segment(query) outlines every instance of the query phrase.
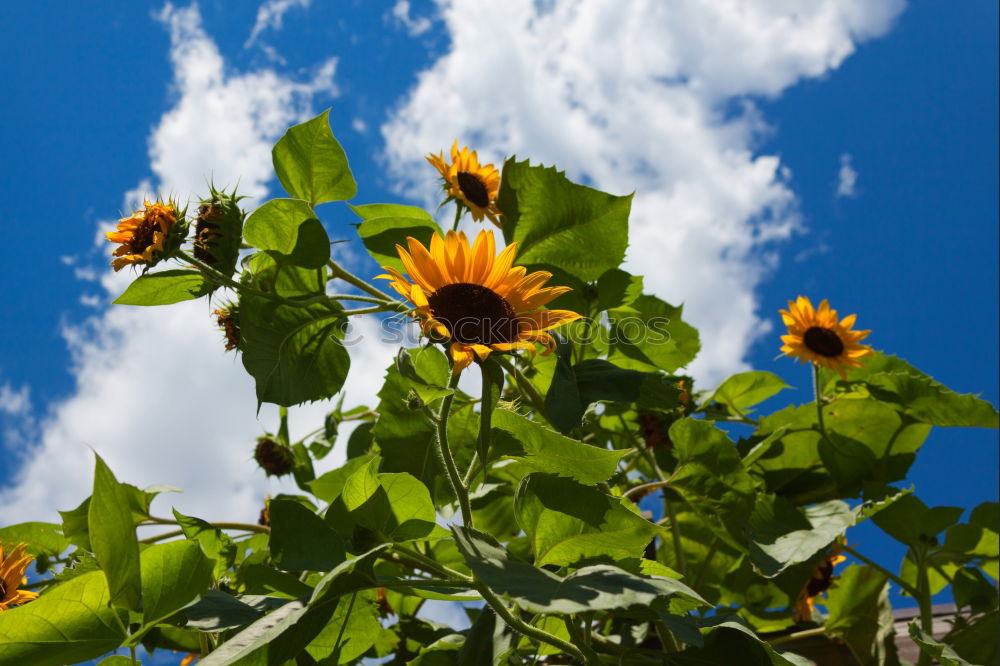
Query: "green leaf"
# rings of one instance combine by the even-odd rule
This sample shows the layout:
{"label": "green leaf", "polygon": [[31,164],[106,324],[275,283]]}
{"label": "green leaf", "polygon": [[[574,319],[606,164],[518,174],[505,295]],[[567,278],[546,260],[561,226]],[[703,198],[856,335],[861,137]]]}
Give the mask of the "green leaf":
{"label": "green leaf", "polygon": [[999,599],[997,589],[984,575],[978,568],[967,566],[957,570],[952,580],[952,588],[956,605],[959,609],[968,607],[975,614],[986,612],[997,607]]}
{"label": "green leaf", "polygon": [[358,470],[345,484],[342,496],[345,507],[354,521],[394,541],[403,541],[425,537],[433,531],[435,526],[435,509],[427,487],[410,474],[404,473],[375,474],[379,461],[375,458],[370,464]]}
{"label": "green leaf", "polygon": [[319,268],[325,265],[330,256],[330,241],[325,229],[307,202],[299,199],[274,199],[267,202],[253,212],[245,222],[244,237],[247,242],[261,250],[276,252],[283,256],[283,260],[304,268]]}
{"label": "green leaf", "polygon": [[306,649],[313,658],[324,664],[342,664],[352,661],[366,652],[376,641],[382,629],[375,604],[376,593],[373,589],[339,598],[335,612],[325,627],[309,644]]}
{"label": "green leaf", "polygon": [[186,516],[174,509],[173,513],[186,538],[195,541],[200,544],[203,551],[208,558],[214,561],[214,567],[213,574],[216,579],[223,576],[234,563],[236,554],[236,546],[232,539],[221,530],[199,518]]}
{"label": "green leaf", "polygon": [[522,264],[553,264],[584,281],[596,280],[606,271],[617,267],[623,260],[628,241],[628,220],[632,196],[615,196],[573,183],[553,167],[530,166],[528,161],[517,162],[512,157],[504,164],[498,205],[504,216],[504,234],[506,242],[518,242],[517,263]]}
{"label": "green leaf", "polygon": [[457,662],[459,666],[500,666],[506,662],[507,658],[516,647],[516,634],[506,623],[499,620],[493,610],[488,607],[483,607],[469,631],[465,641],[460,650]]}
{"label": "green leaf", "polygon": [[69,540],[63,535],[62,526],[54,523],[36,522],[26,522],[8,526],[0,529],[0,544],[10,544],[25,543],[27,552],[34,556],[43,555],[57,556],[67,549],[70,544]]}
{"label": "green leaf", "polygon": [[680,494],[701,517],[711,525],[725,526],[725,531],[715,527],[716,535],[738,548],[744,548],[743,530],[754,503],[755,486],[734,446],[725,433],[706,421],[684,418],[676,421],[670,426],[669,435],[677,461],[670,488]]}
{"label": "green leaf", "polygon": [[974,666],[957,654],[952,647],[941,642],[922,630],[916,619],[908,625],[910,636],[919,647],[921,652],[936,660],[943,666]]}
{"label": "green leaf", "polygon": [[352,559],[343,562],[319,581],[308,603],[298,600],[289,602],[248,626],[199,662],[201,666],[227,666],[233,664],[244,666],[268,666],[274,664],[284,664],[287,660],[295,658],[314,639],[322,632],[337,610],[339,597],[363,587],[371,586],[375,582],[366,576],[362,583],[355,569],[370,567],[371,562],[383,548],[379,547]]}
{"label": "green leaf", "polygon": [[905,495],[873,516],[872,519],[881,529],[894,538],[907,545],[912,546],[926,542],[958,521],[964,510],[958,507],[939,507],[929,508],[914,495]]}
{"label": "green leaf", "polygon": [[338,312],[323,304],[316,304],[305,307],[293,307],[277,303],[269,299],[244,294],[240,300],[240,321],[243,350],[242,361],[246,370],[255,380],[258,401],[287,406],[329,398],[340,390],[346,378],[351,359],[342,344],[344,320]]}
{"label": "green leaf", "polygon": [[340,495],[348,479],[362,467],[367,465],[376,457],[373,453],[349,459],[343,466],[329,472],[325,473],[307,484],[312,494],[323,501],[332,502]]}
{"label": "green leaf", "polygon": [[704,400],[705,405],[713,400],[726,406],[730,409],[731,413],[740,414],[745,410],[775,395],[788,386],[781,378],[771,372],[745,372],[732,375],[721,383],[709,397]]}
{"label": "green leaf", "polygon": [[213,283],[206,279],[201,272],[196,270],[175,269],[151,273],[147,273],[136,278],[114,302],[114,304],[144,306],[166,305],[199,298],[213,290]]}
{"label": "green leaf", "polygon": [[268,544],[269,550],[276,565],[283,569],[293,571],[330,571],[346,559],[345,545],[337,534],[316,514],[301,504],[292,500],[274,499],[269,504],[271,527]]}
{"label": "green leaf", "polygon": [[263,251],[251,254],[246,263],[249,270],[242,275],[242,281],[262,291],[273,293],[291,300],[299,300],[325,294],[327,279],[326,268],[308,269],[288,263],[279,253]]}
{"label": "green leaf", "polygon": [[832,500],[800,509],[783,498],[762,494],[757,500],[749,523],[750,555],[755,568],[765,577],[772,578],[791,565],[809,560],[855,523],[855,514],[847,504],[839,500]]}
{"label": "green leaf", "polygon": [[306,122],[290,127],[273,148],[272,158],[275,171],[283,187],[291,196],[309,201],[313,206],[326,202],[350,199],[357,193],[357,187],[350,170],[345,153],[331,132],[328,109],[318,116]]}
{"label": "green leaf", "polygon": [[605,481],[615,473],[619,461],[626,451],[606,450],[562,436],[514,412],[499,407],[493,411],[492,421],[493,429],[508,433],[521,448],[521,452],[512,454],[532,470],[550,473],[574,479],[584,484],[595,484]]}
{"label": "green leaf", "polygon": [[718,616],[708,619],[712,624],[702,630],[705,637],[704,647],[691,647],[679,653],[671,654],[669,662],[672,666],[701,666],[711,664],[746,664],[780,666],[811,666],[813,662],[793,653],[780,651],[763,641],[739,620],[729,616]]}
{"label": "green leaf", "polygon": [[212,581],[213,563],[205,555],[197,542],[185,540],[155,545],[144,550],[141,554],[143,621],[146,625],[155,624],[177,611],[208,589]]}
{"label": "green leaf", "polygon": [[563,578],[549,571],[511,558],[503,547],[487,534],[453,524],[452,529],[456,543],[466,562],[478,578],[495,592],[509,597],[528,612],[567,614],[595,611],[628,609],[639,614],[659,609],[676,611],[708,606],[698,594],[682,583],[673,579],[633,574],[612,565],[597,565],[585,567]]}
{"label": "green leaf", "polygon": [[698,331],[682,320],[683,306],[673,306],[654,296],[643,295],[636,298],[629,306],[609,311],[611,330],[611,353],[609,360],[623,367],[641,370],[652,370],[659,369],[672,373],[692,362],[700,349],[700,341]]}
{"label": "green leaf", "polygon": [[530,539],[537,567],[549,564],[570,565],[597,558],[617,560],[638,557],[657,531],[657,527],[637,514],[635,507],[628,499],[609,496],[593,488],[582,485],[570,479],[534,472],[523,479],[515,496],[515,511],[518,522]]}
{"label": "green leaf", "polygon": [[100,456],[95,454],[94,486],[88,511],[88,525],[93,552],[107,578],[112,605],[136,611],[140,611],[141,583],[139,549],[127,491],[116,480],[113,474]]}
{"label": "green leaf", "polygon": [[396,245],[407,247],[406,239],[411,236],[428,248],[432,236],[440,230],[432,215],[421,208],[396,204],[370,204],[350,207],[363,221],[358,227],[358,233],[365,247],[374,260],[380,265],[393,268],[402,272],[407,272],[396,251]]}
{"label": "green leaf", "polygon": [[432,346],[412,354],[407,349],[400,349],[396,357],[396,366],[398,371],[407,381],[410,387],[420,399],[423,404],[428,405],[437,399],[453,393],[453,390],[446,387],[450,373],[448,362],[443,353]]}
{"label": "green leaf", "polygon": [[94,659],[118,647],[126,637],[125,622],[128,616],[109,605],[110,599],[106,576],[96,571],[82,575],[52,588],[36,600],[0,613],[0,664],[30,664],[34,666],[55,666]]}
{"label": "green leaf", "polygon": [[619,308],[630,305],[642,294],[643,282],[642,276],[634,276],[622,270],[615,268],[607,271],[599,277],[597,284],[597,310],[601,311]]}
{"label": "green leaf", "polygon": [[888,597],[888,579],[880,572],[872,568],[852,564],[837,576],[836,584],[828,591],[825,605],[829,615],[824,626],[827,631],[838,635],[845,641],[857,659],[858,663],[879,666],[897,663],[892,611]]}
{"label": "green leaf", "polygon": [[993,610],[980,616],[969,623],[959,623],[943,638],[953,649],[958,655],[974,664],[987,664],[996,665],[998,661],[998,651],[1000,647],[996,638],[1000,633],[1000,612],[996,611],[995,606]]}
{"label": "green leaf", "polygon": [[265,611],[285,605],[290,600],[273,597],[255,596],[246,596],[239,598],[218,590],[206,590],[196,603],[187,606],[182,610],[187,619],[187,627],[206,632],[217,632],[244,626],[262,617]]}
{"label": "green leaf", "polygon": [[97,666],[134,666],[136,662],[129,657],[121,655],[114,655],[105,658],[98,662]]}

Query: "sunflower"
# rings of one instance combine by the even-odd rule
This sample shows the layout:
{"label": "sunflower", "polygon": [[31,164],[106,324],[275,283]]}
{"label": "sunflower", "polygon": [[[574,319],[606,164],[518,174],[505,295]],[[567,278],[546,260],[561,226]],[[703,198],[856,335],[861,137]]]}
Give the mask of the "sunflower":
{"label": "sunflower", "polygon": [[470,210],[474,221],[481,221],[485,215],[497,226],[502,226],[499,218],[501,214],[496,204],[500,181],[500,173],[492,164],[480,165],[476,151],[470,151],[466,146],[459,152],[457,139],[451,149],[451,165],[446,162],[443,151],[438,155],[429,154],[425,157],[440,173],[444,181],[443,188],[449,196]]}
{"label": "sunflower", "polygon": [[156,263],[165,252],[165,244],[181,215],[172,202],[164,203],[159,201],[151,203],[146,201],[142,210],[138,210],[129,217],[121,218],[117,226],[117,231],[105,232],[109,242],[122,244],[113,253],[116,258],[111,262],[116,272],[128,264],[142,264],[150,266]]}
{"label": "sunflower", "polygon": [[546,355],[554,349],[555,341],[547,331],[581,317],[577,313],[566,310],[541,310],[542,306],[571,289],[563,286],[543,287],[553,274],[543,271],[530,273],[522,266],[512,266],[517,243],[509,244],[497,257],[492,231],[480,231],[471,247],[464,232],[449,231],[444,239],[434,234],[429,250],[413,237],[407,238],[408,251],[397,244],[398,254],[410,277],[386,266],[387,274],[378,277],[392,280],[391,286],[416,306],[412,314],[420,319],[422,330],[451,341],[450,349],[456,375],[476,359],[485,360],[492,351],[507,352],[522,349],[534,351],[534,342],[546,344]]}
{"label": "sunflower", "polygon": [[833,543],[829,554],[821,560],[800,592],[797,599],[793,619],[797,622],[807,622],[812,620],[812,616],[814,609],[814,599],[835,585],[836,577],[833,572],[837,565],[847,559],[841,554],[843,545],[845,542],[842,537]]}
{"label": "sunflower", "polygon": [[28,566],[33,560],[32,556],[25,554],[26,544],[20,543],[4,554],[4,545],[0,543],[0,611],[8,610],[12,606],[19,605],[34,600],[39,594],[26,590],[19,590],[18,587],[25,582],[24,573]]}
{"label": "sunflower", "polygon": [[860,359],[873,353],[872,347],[859,343],[870,334],[871,330],[859,331],[851,330],[857,317],[853,314],[845,317],[838,323],[836,310],[831,310],[825,298],[815,310],[807,297],[799,296],[796,301],[789,301],[789,310],[780,310],[782,319],[788,329],[788,334],[781,337],[783,344],[780,350],[789,356],[798,357],[802,363],[808,361],[835,371],[846,380],[846,368],[862,366]]}

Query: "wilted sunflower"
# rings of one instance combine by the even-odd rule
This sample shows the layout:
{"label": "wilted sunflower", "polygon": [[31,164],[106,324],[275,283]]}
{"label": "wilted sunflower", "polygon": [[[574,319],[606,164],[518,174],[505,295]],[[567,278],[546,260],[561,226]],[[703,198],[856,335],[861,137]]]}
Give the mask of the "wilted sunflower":
{"label": "wilted sunflower", "polygon": [[152,203],[145,201],[143,209],[126,218],[121,218],[117,226],[117,231],[105,232],[109,242],[122,244],[112,253],[116,258],[111,262],[116,272],[128,264],[154,265],[166,252],[168,239],[182,216],[172,202],[165,203],[158,201]]}
{"label": "wilted sunflower", "polygon": [[857,315],[849,315],[838,322],[836,310],[831,310],[825,298],[815,310],[807,297],[799,296],[796,301],[789,301],[789,310],[780,310],[781,317],[788,329],[788,334],[781,337],[783,344],[781,351],[790,356],[799,358],[801,362],[810,362],[835,371],[846,380],[846,368],[862,366],[860,359],[873,353],[872,347],[860,343],[871,331],[851,331]]}
{"label": "wilted sunflower", "polygon": [[481,221],[485,215],[497,226],[501,226],[499,209],[495,205],[500,183],[500,173],[492,164],[480,165],[476,151],[470,151],[466,146],[459,152],[457,139],[451,149],[451,164],[447,163],[442,152],[438,155],[429,154],[425,157],[440,173],[444,181],[443,188],[449,196],[469,209],[474,221]]}
{"label": "wilted sunflower", "polygon": [[19,590],[18,587],[25,582],[24,573],[27,568],[34,558],[29,555],[25,554],[26,544],[20,543],[5,554],[3,544],[0,544],[0,611],[8,610],[12,606],[19,605],[34,600],[39,594],[26,590]]}
{"label": "wilted sunflower", "polygon": [[502,352],[524,349],[533,351],[535,342],[546,344],[546,353],[553,351],[555,343],[547,331],[581,317],[577,313],[566,310],[545,310],[539,309],[558,296],[569,291],[569,287],[543,287],[553,274],[542,270],[528,274],[524,267],[512,266],[517,244],[508,245],[497,257],[492,230],[479,232],[472,247],[463,232],[449,231],[444,239],[434,234],[429,250],[413,237],[407,239],[409,251],[397,245],[398,254],[409,275],[409,279],[394,269],[385,267],[389,274],[378,277],[392,280],[391,286],[416,306],[413,315],[421,319],[422,329],[451,341],[450,349],[456,375],[477,357],[484,361],[492,351]]}

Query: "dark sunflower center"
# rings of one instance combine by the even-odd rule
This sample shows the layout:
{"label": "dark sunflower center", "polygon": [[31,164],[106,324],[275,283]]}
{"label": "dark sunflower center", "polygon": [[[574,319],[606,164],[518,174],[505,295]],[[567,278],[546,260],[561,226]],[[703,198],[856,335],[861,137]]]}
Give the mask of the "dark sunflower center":
{"label": "dark sunflower center", "polygon": [[844,344],[835,331],[828,328],[813,326],[806,330],[803,336],[803,340],[806,346],[815,353],[828,357],[838,357],[844,350]]}
{"label": "dark sunflower center", "polygon": [[428,302],[433,316],[447,327],[455,340],[465,344],[492,344],[512,342],[517,339],[518,325],[514,310],[506,300],[491,290],[481,285],[468,283],[457,283],[443,286],[428,297]]}
{"label": "dark sunflower center", "polygon": [[468,201],[480,207],[487,207],[489,204],[489,193],[485,185],[482,180],[473,174],[464,171],[457,174],[457,180],[460,188],[463,194]]}
{"label": "dark sunflower center", "polygon": [[160,226],[156,217],[152,216],[148,216],[140,223],[134,231],[132,236],[131,245],[133,252],[141,252],[154,243],[154,233],[160,230]]}

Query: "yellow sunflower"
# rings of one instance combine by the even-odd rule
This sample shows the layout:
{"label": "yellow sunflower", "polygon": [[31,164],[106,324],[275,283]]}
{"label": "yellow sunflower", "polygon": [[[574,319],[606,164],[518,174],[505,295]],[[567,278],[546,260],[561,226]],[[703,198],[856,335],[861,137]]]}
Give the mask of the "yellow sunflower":
{"label": "yellow sunflower", "polygon": [[18,587],[25,582],[24,573],[27,568],[34,558],[29,555],[25,554],[26,544],[20,543],[15,547],[4,554],[4,546],[0,543],[0,611],[8,610],[12,606],[19,605],[34,600],[39,594],[26,590],[19,590]]}
{"label": "yellow sunflower", "polygon": [[496,204],[500,181],[500,173],[492,164],[480,165],[476,151],[469,151],[468,147],[458,150],[457,139],[451,149],[451,163],[446,162],[443,151],[438,155],[429,154],[425,157],[440,173],[444,181],[443,188],[449,196],[469,209],[474,221],[481,221],[485,215],[497,226],[502,226],[499,218],[501,214]]}
{"label": "yellow sunflower", "polygon": [[128,264],[138,264],[153,265],[164,252],[167,238],[181,216],[172,202],[164,203],[159,201],[151,203],[146,201],[143,209],[137,211],[128,217],[120,219],[116,231],[105,233],[109,242],[121,244],[112,254],[116,257],[111,264],[116,272]]}
{"label": "yellow sunflower", "polygon": [[807,297],[799,296],[796,301],[789,301],[789,310],[780,310],[782,319],[788,329],[788,334],[781,337],[783,344],[780,350],[789,356],[798,357],[801,362],[808,362],[837,371],[841,378],[846,378],[846,368],[862,366],[860,359],[873,353],[872,347],[859,343],[870,334],[870,330],[859,331],[852,330],[857,315],[849,315],[838,322],[836,310],[832,310],[825,298],[815,310]]}
{"label": "yellow sunflower", "polygon": [[517,246],[514,242],[496,256],[493,231],[480,231],[471,247],[464,232],[449,231],[444,238],[434,234],[429,250],[413,237],[407,239],[408,251],[397,244],[398,254],[410,277],[386,266],[387,274],[378,277],[392,280],[391,287],[416,306],[412,314],[420,319],[423,330],[451,341],[450,349],[456,375],[476,358],[484,361],[492,351],[507,352],[519,349],[534,351],[534,342],[545,344],[547,354],[554,350],[555,340],[546,332],[580,317],[577,313],[566,310],[542,310],[542,306],[571,289],[563,286],[543,287],[553,275],[545,270],[528,274],[524,267],[512,265]]}

